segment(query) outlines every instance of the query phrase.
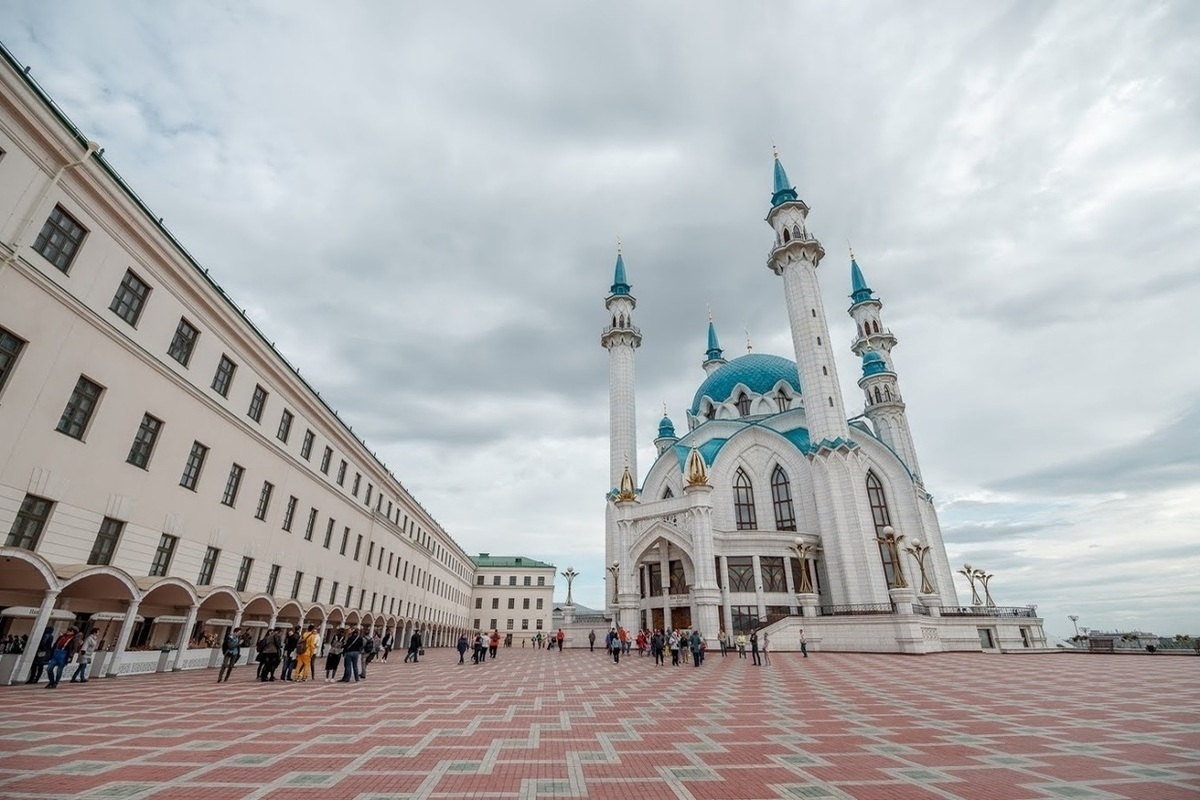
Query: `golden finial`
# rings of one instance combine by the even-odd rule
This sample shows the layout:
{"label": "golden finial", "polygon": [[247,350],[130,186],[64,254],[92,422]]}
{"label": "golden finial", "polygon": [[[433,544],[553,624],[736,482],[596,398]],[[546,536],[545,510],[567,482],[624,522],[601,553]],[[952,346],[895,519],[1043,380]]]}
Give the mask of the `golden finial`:
{"label": "golden finial", "polygon": [[748,327],[747,325],[745,329],[746,339],[746,347],[747,353],[752,353],[752,345]]}
{"label": "golden finial", "polygon": [[693,446],[688,456],[685,467],[685,478],[687,485],[691,486],[704,485],[708,483],[707,479],[708,477],[707,466],[703,457],[695,446]]}
{"label": "golden finial", "polygon": [[778,153],[776,145],[773,136],[771,138],[771,142],[773,158],[778,159]]}
{"label": "golden finial", "polygon": [[631,501],[636,499],[636,493],[633,478],[631,474],[627,459],[621,478],[618,493],[618,500],[623,501]]}
{"label": "golden finial", "polygon": [[854,252],[853,247],[849,239],[847,241],[850,255],[852,262],[855,258]]}

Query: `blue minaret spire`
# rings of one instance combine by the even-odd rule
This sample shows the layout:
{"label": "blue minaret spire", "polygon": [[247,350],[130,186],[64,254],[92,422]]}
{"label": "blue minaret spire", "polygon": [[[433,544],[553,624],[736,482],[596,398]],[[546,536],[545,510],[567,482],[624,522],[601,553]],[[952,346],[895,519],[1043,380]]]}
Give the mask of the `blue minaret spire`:
{"label": "blue minaret spire", "polygon": [[857,263],[851,249],[851,271],[852,291],[851,298],[854,304],[861,303],[870,300],[876,299],[866,281],[861,269]]}
{"label": "blue minaret spire", "polygon": [[774,176],[773,193],[771,203],[772,209],[786,202],[799,200],[795,188],[791,185],[785,170],[779,159],[777,150],[773,146],[774,164]]}
{"label": "blue minaret spire", "polygon": [[612,295],[630,295],[630,286],[627,281],[626,272],[620,245],[618,243],[618,253],[615,268],[613,284],[610,289]]}
{"label": "blue minaret spire", "polygon": [[702,368],[705,370],[706,374],[710,374],[721,366],[727,363],[723,356],[723,351],[720,346],[713,321],[712,313],[710,307],[708,315],[707,350],[706,349],[705,359],[702,363]]}

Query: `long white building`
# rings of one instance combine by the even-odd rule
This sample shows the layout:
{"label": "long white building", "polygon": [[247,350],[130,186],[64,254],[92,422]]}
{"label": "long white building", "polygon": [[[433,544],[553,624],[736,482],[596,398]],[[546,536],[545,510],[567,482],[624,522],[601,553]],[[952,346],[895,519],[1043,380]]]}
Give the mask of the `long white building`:
{"label": "long white building", "polygon": [[[208,665],[215,653],[188,651],[188,640],[238,624],[261,628],[274,623],[358,624],[393,631],[399,639],[423,628],[431,645],[450,643],[471,626],[475,565],[464,551],[323,401],[105,161],[102,152],[70,123],[6,50],[0,59],[0,536],[0,634],[34,632],[72,620],[99,625],[109,651],[95,671],[109,674]],[[34,649],[0,659],[0,682],[23,678]],[[140,652],[168,643],[179,648],[158,661]]]}

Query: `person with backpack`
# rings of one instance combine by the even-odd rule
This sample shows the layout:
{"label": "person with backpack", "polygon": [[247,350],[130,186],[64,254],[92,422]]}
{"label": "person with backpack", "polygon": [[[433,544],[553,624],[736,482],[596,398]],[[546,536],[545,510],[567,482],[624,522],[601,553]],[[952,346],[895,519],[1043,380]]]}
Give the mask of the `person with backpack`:
{"label": "person with backpack", "polygon": [[362,634],[362,652],[359,663],[359,678],[364,681],[367,676],[367,666],[373,661],[376,654],[376,641],[372,632],[368,630],[364,630]]}
{"label": "person with backpack", "polygon": [[315,624],[309,624],[306,629],[299,637],[296,648],[296,656],[297,664],[296,673],[297,679],[301,682],[307,681],[313,677],[311,668],[316,649],[316,641]]}
{"label": "person with backpack", "polygon": [[241,653],[241,628],[234,628],[225,636],[222,646],[223,661],[218,673],[218,682],[227,682],[234,667],[240,659]]}
{"label": "person with backpack", "polygon": [[60,636],[54,644],[47,671],[48,683],[46,688],[57,688],[66,664],[71,660],[79,646],[77,631],[75,627],[70,627],[67,632]]}

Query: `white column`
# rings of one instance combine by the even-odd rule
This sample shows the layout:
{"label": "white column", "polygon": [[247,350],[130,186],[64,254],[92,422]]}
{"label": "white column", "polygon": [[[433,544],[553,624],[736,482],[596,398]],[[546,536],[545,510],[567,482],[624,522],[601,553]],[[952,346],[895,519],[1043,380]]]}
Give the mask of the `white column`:
{"label": "white column", "polygon": [[111,677],[117,676],[130,639],[140,603],[138,600],[131,600],[119,631],[116,646],[107,666],[107,675]]}
{"label": "white column", "polygon": [[179,645],[174,655],[172,667],[172,671],[180,671],[183,667],[183,659],[187,652],[190,639],[191,632],[195,626],[199,605],[191,605],[186,616],[181,635]]}
{"label": "white column", "polygon": [[[785,569],[785,575],[786,589],[790,598],[789,609],[789,613],[793,615],[797,614],[796,596],[796,591],[790,556],[784,556],[783,560]],[[800,568],[804,569],[804,562],[800,561]]]}
{"label": "white column", "polygon": [[730,592],[728,560],[728,556],[723,555],[719,557],[720,559],[721,578],[723,605],[723,613],[724,629],[728,634],[732,634],[732,612]]}
{"label": "white column", "polygon": [[756,554],[752,556],[752,566],[754,577],[755,595],[760,625],[765,621],[766,612],[765,600],[762,581],[760,556]]}
{"label": "white column", "polygon": [[660,539],[659,546],[662,596],[663,614],[663,631],[672,627],[670,600],[670,564],[669,553],[670,543],[665,539]]}
{"label": "white column", "polygon": [[24,651],[20,654],[14,667],[14,671],[8,678],[8,684],[23,682],[27,679],[44,631],[48,624],[59,594],[58,590],[47,589],[44,594]]}

